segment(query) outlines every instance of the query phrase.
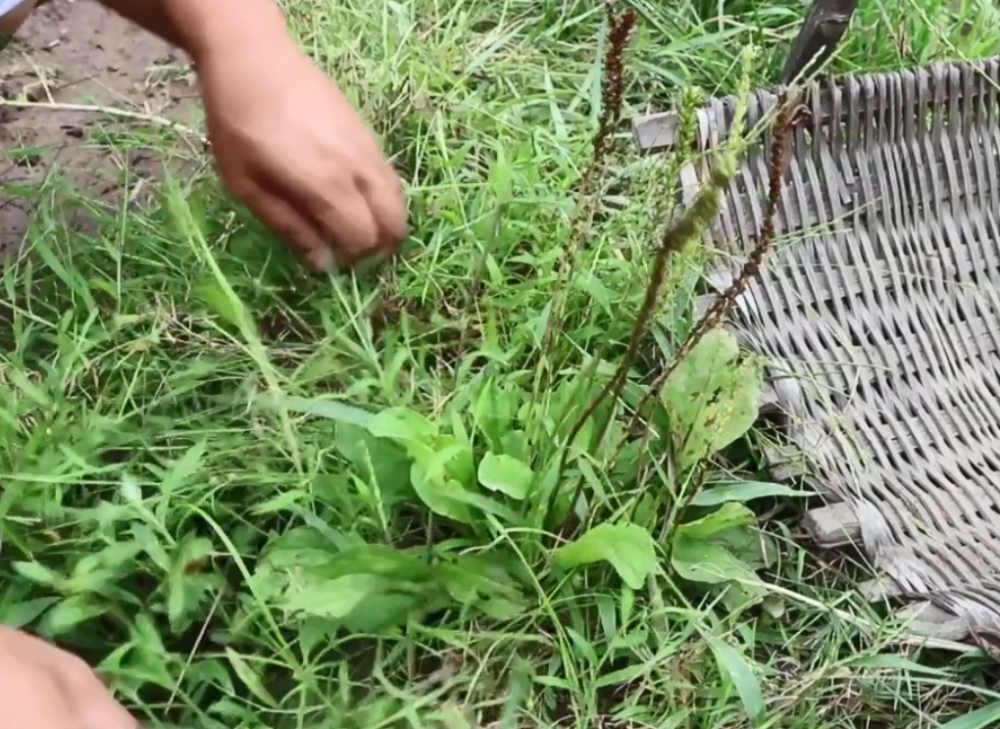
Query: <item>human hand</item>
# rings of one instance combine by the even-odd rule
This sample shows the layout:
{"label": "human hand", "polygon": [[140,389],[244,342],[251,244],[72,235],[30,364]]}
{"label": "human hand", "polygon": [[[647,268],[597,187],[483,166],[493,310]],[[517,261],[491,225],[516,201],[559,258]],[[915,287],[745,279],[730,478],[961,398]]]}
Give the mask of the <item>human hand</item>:
{"label": "human hand", "polygon": [[256,216],[289,244],[315,272],[350,266],[367,258],[393,252],[407,235],[406,210],[400,181],[355,110],[333,83],[302,53],[290,38],[269,36],[262,43],[244,39],[238,48],[223,43],[210,48],[197,64],[204,95],[209,135],[221,177],[233,192]]}
{"label": "human hand", "polygon": [[92,670],[79,658],[30,635],[0,625],[0,729],[138,729],[138,723],[112,696]]}

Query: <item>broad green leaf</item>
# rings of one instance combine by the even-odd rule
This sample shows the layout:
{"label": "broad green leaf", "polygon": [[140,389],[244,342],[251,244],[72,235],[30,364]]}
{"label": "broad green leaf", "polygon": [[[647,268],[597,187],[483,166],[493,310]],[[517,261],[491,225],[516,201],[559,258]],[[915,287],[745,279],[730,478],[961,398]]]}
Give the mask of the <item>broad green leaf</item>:
{"label": "broad green leaf", "polygon": [[500,595],[507,597],[519,597],[521,594],[519,585],[510,574],[508,570],[498,559],[480,555],[463,555],[455,558],[453,562],[443,561],[436,563],[434,571],[440,584],[444,586],[454,600],[466,604],[485,596]]}
{"label": "broad green leaf", "polygon": [[711,541],[723,547],[742,562],[754,570],[770,566],[777,553],[777,549],[774,545],[773,540],[768,534],[755,528],[741,527],[736,527],[718,532],[712,536]]}
{"label": "broad green leaf", "polygon": [[463,432],[452,436],[444,436],[436,439],[435,446],[443,458],[444,467],[448,475],[462,484],[464,488],[471,489],[475,488],[476,470],[473,446],[467,435]]}
{"label": "broad green leaf", "polygon": [[697,494],[692,501],[693,505],[706,507],[719,505],[729,502],[745,502],[757,499],[770,497],[793,498],[810,497],[816,495],[811,491],[796,489],[784,484],[753,481],[723,484],[706,487]]}
{"label": "broad green leaf", "polygon": [[[286,611],[305,619],[314,618],[339,621],[350,632],[377,632],[402,623],[417,610],[447,608],[450,602],[450,596],[433,581],[434,571],[416,557],[381,545],[366,545],[338,555],[329,566],[316,566],[292,572],[279,604]],[[407,565],[412,568],[406,573]]]}
{"label": "broad green leaf", "polygon": [[760,589],[755,589],[756,586],[752,585],[745,587],[743,583],[731,582],[720,586],[716,592],[719,596],[720,605],[725,609],[729,616],[735,617],[740,615],[750,607],[762,603],[767,595]]}
{"label": "broad green leaf", "polygon": [[766,709],[762,690],[751,665],[745,657],[735,648],[722,640],[713,636],[706,636],[715,658],[720,672],[731,681],[744,706],[752,725],[757,726]]}
{"label": "broad green leaf", "polygon": [[377,575],[365,574],[350,574],[336,579],[323,581],[309,580],[303,585],[293,585],[286,594],[282,608],[291,613],[302,613],[311,616],[343,620],[368,599],[382,592],[386,582]]}
{"label": "broad green leaf", "polygon": [[738,343],[733,335],[720,328],[708,331],[669,376],[663,390],[663,403],[669,414],[676,461],[679,468],[686,469],[723,448],[745,434],[757,419],[761,391],[761,375],[755,363],[741,359]]}
{"label": "broad green leaf", "polygon": [[466,505],[495,516],[508,526],[519,527],[524,524],[524,519],[519,513],[502,503],[482,494],[466,490],[462,489],[450,492],[450,496],[455,502]]}
{"label": "broad green leaf", "polygon": [[459,481],[447,477],[443,469],[432,464],[424,465],[415,461],[411,467],[410,474],[411,482],[418,496],[425,505],[439,515],[464,523],[473,523],[472,514],[467,505],[453,497],[465,493],[465,489]]}
{"label": "broad green leaf", "polygon": [[638,525],[626,523],[613,524],[603,523],[587,532],[574,542],[562,546],[555,551],[554,560],[559,567],[565,569],[604,561],[610,563],[626,585],[633,589],[640,589],[656,565],[656,554],[654,541],[648,532]]}
{"label": "broad green leaf", "polygon": [[749,566],[735,556],[723,546],[713,541],[697,540],[678,535],[674,540],[671,558],[673,567],[681,577],[690,581],[714,584],[730,581],[756,580],[756,576]]}
{"label": "broad green leaf", "polygon": [[[411,461],[408,453],[413,450],[414,444],[410,443],[407,448],[395,441],[378,438],[368,431],[347,423],[337,423],[333,444],[338,452],[350,461],[355,475],[361,477],[365,484],[378,487],[383,501],[387,508],[396,501],[409,495],[409,473]],[[340,499],[343,495],[343,488],[339,485],[326,498]],[[314,491],[320,494],[320,490],[314,482]]]}
{"label": "broad green leaf", "polygon": [[515,458],[525,461],[529,460],[531,451],[529,440],[527,434],[522,430],[512,430],[504,434],[501,440],[501,447],[503,452]]}
{"label": "broad green leaf", "polygon": [[328,578],[336,578],[352,574],[363,574],[374,575],[412,583],[429,582],[434,580],[439,565],[433,565],[424,557],[419,556],[415,553],[405,552],[384,544],[363,544],[330,556],[329,561],[322,569],[322,574]]}
{"label": "broad green leaf", "polygon": [[480,462],[478,469],[478,479],[481,485],[492,491],[498,491],[518,500],[523,499],[527,496],[535,475],[530,466],[512,456],[487,453]]}
{"label": "broad green leaf", "polygon": [[[376,633],[384,631],[391,627],[406,623],[407,619],[421,608],[416,596],[397,592],[377,593],[366,599],[360,609],[354,611],[344,619],[344,626],[347,631],[354,633]],[[443,594],[438,601],[431,604],[430,609],[444,609],[448,604]]]}
{"label": "broad green leaf", "polygon": [[257,566],[280,570],[306,569],[328,564],[338,555],[339,546],[317,530],[306,526],[299,526],[273,538],[266,547]]}
{"label": "broad green leaf", "polygon": [[377,437],[406,442],[411,441],[425,443],[437,435],[437,428],[434,423],[421,414],[406,408],[391,408],[378,413],[368,423],[368,431]]}
{"label": "broad green leaf", "polygon": [[676,531],[677,535],[700,540],[707,539],[716,534],[737,527],[753,525],[757,521],[754,513],[742,504],[734,503],[725,503],[722,507],[700,519],[680,525]]}

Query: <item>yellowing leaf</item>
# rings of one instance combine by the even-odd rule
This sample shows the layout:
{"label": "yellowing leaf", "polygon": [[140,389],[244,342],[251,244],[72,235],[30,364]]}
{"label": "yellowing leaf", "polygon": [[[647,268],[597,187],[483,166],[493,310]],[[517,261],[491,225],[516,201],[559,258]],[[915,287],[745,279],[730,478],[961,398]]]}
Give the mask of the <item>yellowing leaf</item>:
{"label": "yellowing leaf", "polygon": [[677,366],[665,383],[662,399],[670,418],[676,463],[681,470],[688,468],[725,447],[746,433],[757,418],[761,393],[761,375],[755,363],[741,360],[738,343],[733,335],[722,329],[712,329],[707,332],[693,349]]}

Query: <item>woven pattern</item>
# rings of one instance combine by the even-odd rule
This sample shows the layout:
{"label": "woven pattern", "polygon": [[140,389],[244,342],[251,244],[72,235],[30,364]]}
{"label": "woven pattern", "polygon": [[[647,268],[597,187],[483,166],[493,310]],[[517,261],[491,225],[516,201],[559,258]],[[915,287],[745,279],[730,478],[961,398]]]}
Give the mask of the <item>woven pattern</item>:
{"label": "woven pattern", "polygon": [[[852,77],[808,88],[804,98],[812,121],[794,132],[777,224],[780,239],[759,276],[738,303],[733,323],[744,345],[765,356],[785,418],[789,440],[804,459],[813,485],[848,503],[859,518],[867,554],[911,597],[925,598],[967,620],[979,638],[1000,636],[1000,173],[1000,61],[937,66],[915,72]],[[762,221],[767,185],[767,138],[747,154],[707,240],[721,254],[713,278],[722,286],[734,266],[725,262],[750,248]],[[704,151],[726,139],[736,100],[716,99],[700,113],[699,146]],[[759,92],[750,107],[751,125],[775,109],[775,96]],[[688,169],[686,198],[690,199],[712,156]]]}

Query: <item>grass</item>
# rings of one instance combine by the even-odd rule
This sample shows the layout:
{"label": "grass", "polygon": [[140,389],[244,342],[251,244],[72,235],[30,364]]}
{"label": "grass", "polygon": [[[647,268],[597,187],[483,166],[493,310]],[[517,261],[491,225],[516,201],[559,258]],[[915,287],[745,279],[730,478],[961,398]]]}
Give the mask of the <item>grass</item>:
{"label": "grass", "polygon": [[[690,328],[686,305],[699,252],[690,247],[667,267],[667,295],[617,402],[609,402],[570,444],[570,426],[620,363],[644,294],[662,221],[651,216],[674,185],[671,159],[638,160],[622,134],[613,147],[592,215],[570,232],[598,120],[606,19],[599,3],[567,0],[336,2],[302,0],[289,16],[304,46],[354,97],[408,179],[414,229],[406,255],[394,268],[320,280],[307,276],[261,228],[202,175],[165,185],[141,212],[72,191],[54,175],[40,190],[29,252],[3,275],[8,324],[0,374],[0,459],[2,534],[0,621],[40,632],[93,661],[150,727],[575,727],[946,727],[954,729],[995,726],[1000,717],[994,665],[978,654],[952,656],[906,646],[883,609],[858,597],[852,578],[866,571],[843,556],[812,554],[793,538],[794,501],[770,499],[772,519],[747,521],[743,500],[694,499],[691,512],[676,509],[705,479],[749,492],[761,478],[750,457],[737,472],[700,465],[678,476],[661,458],[675,449],[667,430],[616,451],[594,434],[602,422],[619,438],[657,363],[670,360]],[[756,45],[755,86],[774,80],[804,8],[786,0],[635,2],[641,26],[628,52],[625,115],[664,108],[692,86],[712,95],[739,87],[743,48]],[[942,59],[986,56],[1000,50],[1000,23],[987,2],[865,2],[836,68],[845,72],[900,68]],[[713,581],[683,556],[722,546],[734,557],[735,583]],[[719,518],[733,518],[741,544],[697,539]],[[184,140],[135,131],[170,156]],[[124,149],[136,142],[119,131],[107,141]],[[582,242],[571,272],[563,266],[568,249]],[[585,498],[571,508],[577,482]],[[556,465],[570,448],[562,479]]]}

